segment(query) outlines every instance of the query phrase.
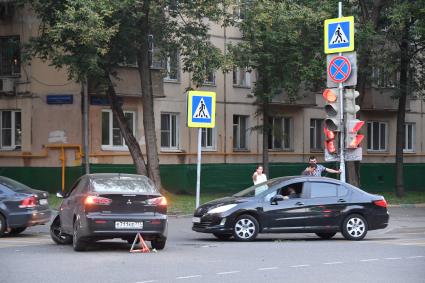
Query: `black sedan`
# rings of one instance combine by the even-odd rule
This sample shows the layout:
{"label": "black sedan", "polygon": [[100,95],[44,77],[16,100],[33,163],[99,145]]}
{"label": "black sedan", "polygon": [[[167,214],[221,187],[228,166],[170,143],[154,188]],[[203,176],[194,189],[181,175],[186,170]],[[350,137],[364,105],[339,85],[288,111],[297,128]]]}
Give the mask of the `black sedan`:
{"label": "black sedan", "polygon": [[107,239],[118,238],[131,242],[139,232],[145,240],[151,241],[152,248],[163,249],[166,243],[168,222],[167,215],[167,199],[163,197],[150,179],[143,175],[117,174],[87,174],[78,179],[69,192],[65,195],[57,216],[52,223],[50,230],[51,237],[57,244],[73,244],[74,250],[79,251],[85,250],[90,242]]}
{"label": "black sedan", "polygon": [[44,224],[50,221],[51,213],[48,202],[48,193],[43,191],[33,189],[17,181],[6,177],[0,176],[0,238],[6,233],[13,235],[23,232],[27,227],[31,226]]}
{"label": "black sedan", "polygon": [[233,237],[240,241],[249,241],[255,239],[259,233],[316,233],[320,238],[331,239],[337,232],[341,232],[346,239],[353,240],[362,240],[366,235],[368,230],[381,229],[387,227],[389,219],[386,202],[383,196],[370,194],[352,185],[328,178],[304,176],[293,176],[273,179],[246,189],[232,196],[212,201],[198,207],[195,211],[193,219],[193,231],[205,233],[211,233],[220,239],[227,239]]}

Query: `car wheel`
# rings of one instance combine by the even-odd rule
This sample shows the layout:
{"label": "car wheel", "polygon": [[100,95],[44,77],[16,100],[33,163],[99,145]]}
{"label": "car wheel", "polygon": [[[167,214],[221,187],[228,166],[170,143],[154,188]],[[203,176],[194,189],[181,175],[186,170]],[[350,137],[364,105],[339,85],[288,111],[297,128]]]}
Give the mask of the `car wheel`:
{"label": "car wheel", "polygon": [[236,240],[241,241],[250,241],[255,239],[257,235],[259,230],[259,226],[258,222],[253,216],[247,215],[240,215],[235,222],[234,227],[233,235]]}
{"label": "car wheel", "polygon": [[4,216],[0,214],[0,237],[2,237],[3,236],[6,229],[6,222],[4,217],[2,217]]}
{"label": "car wheel", "polygon": [[347,216],[344,221],[342,227],[342,233],[344,237],[348,240],[361,240],[365,237],[367,233],[368,227],[367,221],[361,215],[357,214],[354,214]]}
{"label": "car wheel", "polygon": [[59,214],[58,216],[56,216],[50,227],[50,234],[52,239],[56,244],[63,245],[67,245],[72,243],[72,236],[67,234],[62,233],[60,218]]}
{"label": "car wheel", "polygon": [[75,220],[73,227],[73,236],[72,241],[73,247],[75,251],[82,251],[86,250],[86,243],[85,241],[81,239],[80,232],[80,225],[79,220]]}
{"label": "car wheel", "polygon": [[323,239],[330,239],[337,234],[335,233],[337,232],[332,232],[334,233],[316,233],[316,235]]}
{"label": "car wheel", "polygon": [[153,249],[160,250],[164,249],[166,242],[166,238],[162,238],[160,239],[152,240],[151,242],[151,246]]}
{"label": "car wheel", "polygon": [[225,234],[217,233],[213,233],[213,234],[217,239],[222,240],[229,240],[232,236],[232,234]]}
{"label": "car wheel", "polygon": [[11,235],[16,235],[20,233],[21,233],[26,230],[27,227],[21,227],[17,228],[12,228],[10,232],[8,233]]}

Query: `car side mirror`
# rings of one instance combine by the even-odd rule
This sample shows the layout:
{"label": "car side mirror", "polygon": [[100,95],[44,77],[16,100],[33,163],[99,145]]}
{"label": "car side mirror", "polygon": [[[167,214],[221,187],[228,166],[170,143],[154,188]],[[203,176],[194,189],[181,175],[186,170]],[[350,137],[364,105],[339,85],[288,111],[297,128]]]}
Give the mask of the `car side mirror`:
{"label": "car side mirror", "polygon": [[56,197],[61,198],[65,198],[66,196],[67,195],[62,195],[64,194],[58,192],[56,195]]}
{"label": "car side mirror", "polygon": [[277,204],[279,202],[284,200],[284,197],[281,195],[276,195],[272,197],[270,201],[272,205],[273,204]]}

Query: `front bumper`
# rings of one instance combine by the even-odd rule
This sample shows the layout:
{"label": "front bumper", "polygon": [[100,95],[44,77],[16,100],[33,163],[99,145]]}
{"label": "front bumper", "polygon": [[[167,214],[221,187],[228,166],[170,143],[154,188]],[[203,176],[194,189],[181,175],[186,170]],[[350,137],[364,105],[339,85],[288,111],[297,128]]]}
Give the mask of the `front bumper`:
{"label": "front bumper", "polygon": [[206,214],[202,216],[196,216],[193,218],[200,218],[200,222],[198,223],[193,222],[192,230],[197,232],[206,233],[211,233],[226,234],[231,233],[233,232],[233,228],[231,224],[232,222],[232,218],[226,217],[224,217],[219,214],[215,214],[209,215],[210,214]]}
{"label": "front bumper", "polygon": [[28,210],[10,213],[8,216],[8,227],[11,228],[27,227],[37,225],[41,225],[45,224],[49,222],[51,218],[51,211],[50,209],[38,210],[32,209],[34,210]]}
{"label": "front bumper", "polygon": [[[80,221],[81,225],[81,236],[89,238],[129,238],[134,237],[138,232],[147,240],[162,238],[167,238],[168,228],[168,220],[167,216],[162,214],[150,215],[131,214],[127,215],[114,215],[108,214],[95,213],[91,214],[88,214]],[[137,229],[115,229],[115,221],[136,222],[143,222],[143,228]]]}

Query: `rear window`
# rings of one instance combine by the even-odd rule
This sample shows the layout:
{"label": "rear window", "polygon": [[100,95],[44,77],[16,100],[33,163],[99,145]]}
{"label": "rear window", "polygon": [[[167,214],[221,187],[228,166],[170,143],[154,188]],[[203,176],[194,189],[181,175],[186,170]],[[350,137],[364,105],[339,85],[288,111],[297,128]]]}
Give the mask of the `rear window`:
{"label": "rear window", "polygon": [[159,192],[151,180],[144,176],[136,177],[131,177],[119,176],[121,177],[103,178],[97,178],[92,181],[94,191],[101,193],[113,193],[136,194],[158,194]]}
{"label": "rear window", "polygon": [[6,187],[15,192],[21,192],[19,193],[28,192],[32,192],[32,189],[29,187],[25,185],[14,180],[10,179],[6,177],[0,177],[0,184]]}

